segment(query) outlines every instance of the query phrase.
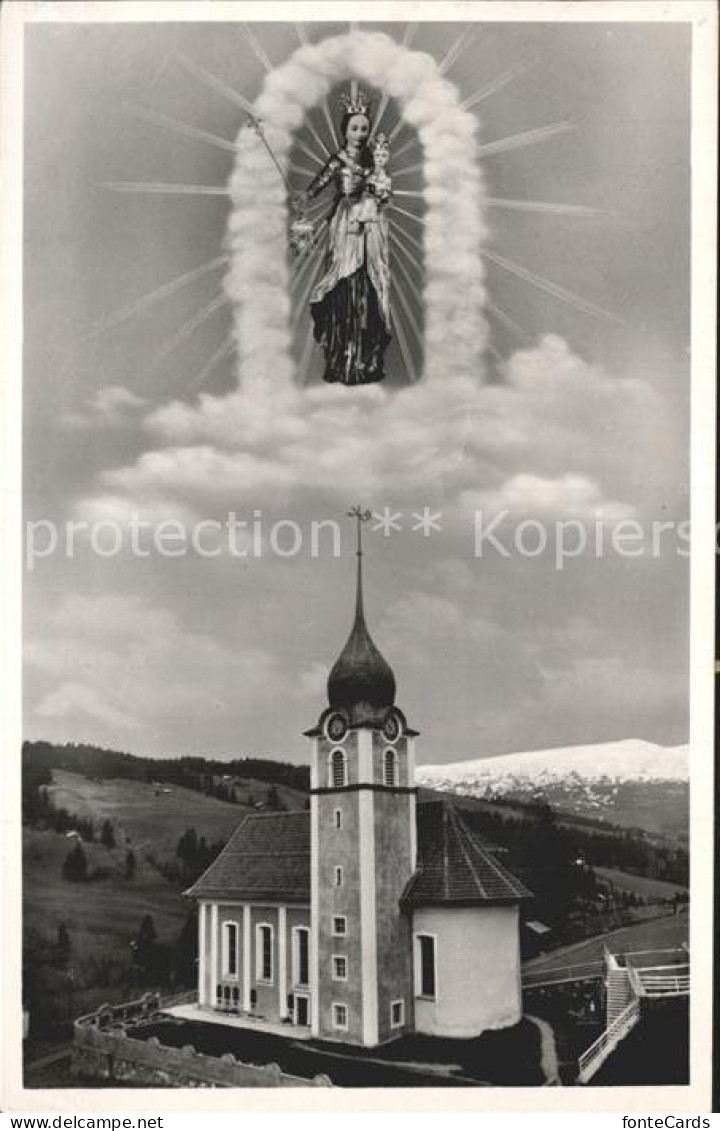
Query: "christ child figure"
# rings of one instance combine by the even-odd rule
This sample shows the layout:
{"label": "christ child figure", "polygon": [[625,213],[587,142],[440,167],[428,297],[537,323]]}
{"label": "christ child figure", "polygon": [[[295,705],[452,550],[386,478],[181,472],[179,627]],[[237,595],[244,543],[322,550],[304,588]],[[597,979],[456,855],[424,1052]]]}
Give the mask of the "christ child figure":
{"label": "christ child figure", "polygon": [[366,176],[362,194],[358,203],[353,210],[350,222],[353,226],[350,230],[359,231],[365,230],[365,225],[379,222],[382,208],[388,203],[392,194],[392,179],[387,171],[390,154],[389,140],[384,133],[379,133],[372,146],[373,168]]}

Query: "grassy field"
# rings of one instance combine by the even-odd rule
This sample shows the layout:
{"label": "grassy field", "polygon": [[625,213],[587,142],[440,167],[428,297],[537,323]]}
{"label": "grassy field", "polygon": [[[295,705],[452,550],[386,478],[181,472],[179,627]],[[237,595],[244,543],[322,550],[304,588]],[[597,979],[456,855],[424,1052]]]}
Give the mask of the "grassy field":
{"label": "grassy field", "polygon": [[609,881],[616,888],[626,891],[630,891],[650,901],[656,901],[671,898],[678,892],[685,893],[689,890],[681,885],[655,879],[638,876],[619,870],[596,866],[594,871],[598,878]]}
{"label": "grassy field", "polygon": [[[79,955],[106,951],[125,954],[143,916],[152,913],[159,938],[176,935],[192,906],[175,885],[165,880],[148,859],[172,860],[179,837],[191,826],[210,843],[228,838],[250,809],[215,799],[189,789],[156,786],[132,779],[94,780],[68,771],[54,770],[51,792],[55,806],[93,820],[97,836],[105,819],[112,821],[117,847],[112,851],[97,843],[84,843],[91,874],[99,868],[106,876],[88,883],[72,883],[62,878],[62,865],[74,841],[51,830],[23,829],[24,910],[25,927],[54,940],[60,920],[65,921]],[[130,882],[124,879],[127,846],[131,844],[136,858],[136,874]],[[258,789],[254,796],[264,796]]]}
{"label": "grassy field", "polygon": [[[124,849],[109,850],[96,843],[83,846],[92,871],[100,869],[102,877],[82,884],[64,880],[61,868],[73,842],[55,831],[24,828],[23,833],[23,934],[28,961],[27,976],[33,981],[24,986],[24,995],[31,1008],[31,1045],[45,1039],[67,1041],[69,1018],[97,1008],[106,1001],[123,1000],[135,993],[131,975],[131,941],[137,938],[142,920],[148,915],[152,917],[159,943],[171,945],[179,936],[193,905],[149,863],[140,859],[134,879],[124,880]],[[72,949],[66,964],[73,977],[41,956],[52,953],[61,921],[66,924]]]}
{"label": "grassy field", "polygon": [[[60,920],[66,923],[79,956],[106,952],[125,955],[144,915],[152,913],[159,938],[175,937],[192,906],[175,885],[164,879],[152,862],[172,861],[179,838],[191,826],[210,843],[228,839],[247,814],[256,811],[246,805],[232,804],[186,788],[131,779],[94,779],[69,771],[55,769],[49,790],[54,806],[93,821],[97,838],[104,820],[111,820],[117,848],[109,850],[97,842],[83,844],[92,873],[99,869],[105,876],[87,883],[72,883],[62,878],[62,865],[74,841],[53,831],[28,828],[23,829],[24,925],[47,939],[55,939]],[[304,793],[281,785],[277,790],[281,802],[289,808],[303,808]],[[266,800],[268,784],[247,778],[247,790],[258,801]],[[125,853],[131,845],[136,859],[136,874],[131,881],[125,880]]]}
{"label": "grassy field", "polygon": [[592,962],[603,958],[605,946],[614,953],[672,948],[677,948],[688,942],[689,930],[688,914],[664,916],[615,930],[603,935],[587,939],[582,942],[563,947],[530,960],[523,967],[534,972],[549,971],[565,966]]}
{"label": "grassy field", "polygon": [[[173,856],[179,838],[187,828],[192,827],[210,843],[220,840],[227,840],[244,816],[254,811],[246,806],[228,803],[182,787],[151,784],[131,779],[91,779],[69,771],[53,769],[53,785],[48,788],[54,804],[80,816],[91,817],[98,828],[108,818],[113,824],[118,843],[129,840],[135,852],[152,851],[158,859]],[[298,808],[299,792],[280,786],[278,791],[281,801],[289,807]],[[261,801],[266,795],[268,785],[256,782],[253,797]]]}
{"label": "grassy field", "polygon": [[[55,805],[94,822],[96,842],[83,844],[92,879],[85,883],[70,882],[62,876],[62,865],[75,841],[51,829],[23,828],[23,929],[26,939],[33,939],[34,970],[39,962],[55,997],[71,993],[66,976],[48,968],[37,949],[56,942],[59,923],[64,922],[71,938],[74,976],[72,1008],[76,1014],[127,994],[132,941],[136,939],[143,918],[151,914],[159,943],[171,944],[177,939],[194,905],[182,895],[180,885],[165,878],[154,864],[173,860],[178,839],[191,826],[210,843],[226,840],[252,808],[224,802],[191,790],[128,779],[95,780],[76,773],[55,769],[50,790]],[[99,830],[106,819],[112,823],[117,847],[111,850],[99,843]],[[305,800],[300,792],[278,787],[278,793],[284,804]],[[125,879],[125,857],[131,845],[137,865],[132,880]],[[257,800],[266,799],[267,783],[249,783]],[[60,1001],[61,1014],[72,1005]]]}
{"label": "grassy field", "polygon": [[51,831],[24,829],[23,834],[23,907],[24,927],[50,940],[56,939],[58,923],[63,920],[68,927],[78,961],[82,963],[83,955],[121,954],[127,956],[130,942],[136,934],[143,915],[152,914],[159,938],[176,935],[193,905],[171,884],[146,862],[140,861],[133,881],[124,880],[124,851],[108,850],[97,844],[84,845],[91,869],[99,868],[110,873],[104,878],[86,883],[76,883],[65,880],[62,875],[62,864],[73,843],[64,836]]}

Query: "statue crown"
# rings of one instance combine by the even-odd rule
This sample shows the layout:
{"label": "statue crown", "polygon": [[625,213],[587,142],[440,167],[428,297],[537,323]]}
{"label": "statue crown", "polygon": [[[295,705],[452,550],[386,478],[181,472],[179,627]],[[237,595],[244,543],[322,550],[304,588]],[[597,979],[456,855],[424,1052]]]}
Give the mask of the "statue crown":
{"label": "statue crown", "polygon": [[339,101],[346,113],[350,115],[361,114],[368,116],[370,108],[370,100],[360,89],[354,94],[346,93],[340,94]]}
{"label": "statue crown", "polygon": [[372,148],[373,152],[379,150],[390,151],[390,144],[389,139],[385,133],[381,132],[377,134],[377,135],[372,144]]}

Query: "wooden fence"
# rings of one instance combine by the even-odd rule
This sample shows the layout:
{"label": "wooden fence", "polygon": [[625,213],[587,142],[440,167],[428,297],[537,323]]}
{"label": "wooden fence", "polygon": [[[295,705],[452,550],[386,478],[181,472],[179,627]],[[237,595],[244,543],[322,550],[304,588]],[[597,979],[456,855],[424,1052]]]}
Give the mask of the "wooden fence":
{"label": "wooden fence", "polygon": [[128,1037],[125,1027],[132,1026],[135,1031],[156,1017],[161,1005],[159,994],[146,994],[141,1000],[117,1006],[104,1006],[95,1013],[79,1018],[75,1023],[72,1054],[72,1068],[75,1075],[150,1087],[291,1087],[332,1086],[332,1081],[321,1073],[310,1079],[284,1073],[277,1064],[253,1065],[237,1061],[230,1052],[218,1058],[197,1052],[191,1044],[180,1049],[163,1045],[156,1035],[145,1040],[138,1036]]}

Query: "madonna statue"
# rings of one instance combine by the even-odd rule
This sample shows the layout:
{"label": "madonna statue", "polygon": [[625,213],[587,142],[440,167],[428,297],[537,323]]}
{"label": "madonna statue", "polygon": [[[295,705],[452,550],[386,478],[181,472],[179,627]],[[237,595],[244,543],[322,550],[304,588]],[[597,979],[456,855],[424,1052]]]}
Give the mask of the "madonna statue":
{"label": "madonna statue", "polygon": [[334,186],[335,196],[331,209],[325,271],[312,293],[310,301],[315,340],[321,345],[325,356],[325,381],[356,385],[380,381],[384,378],[384,355],[390,339],[389,300],[390,279],[386,206],[391,196],[391,180],[386,171],[389,155],[389,143],[382,133],[369,145],[370,121],[367,102],[361,94],[353,100],[345,96],[341,132],[344,144],[294,202],[297,215],[302,215],[305,204],[329,186]]}

